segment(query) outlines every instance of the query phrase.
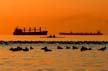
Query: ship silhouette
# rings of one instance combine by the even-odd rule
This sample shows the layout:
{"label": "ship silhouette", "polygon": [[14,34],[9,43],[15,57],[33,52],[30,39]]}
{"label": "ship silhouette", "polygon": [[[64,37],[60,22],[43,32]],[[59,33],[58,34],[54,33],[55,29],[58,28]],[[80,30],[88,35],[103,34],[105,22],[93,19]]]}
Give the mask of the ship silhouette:
{"label": "ship silhouette", "polygon": [[29,27],[29,30],[26,30],[25,27],[23,29],[19,28],[16,28],[13,33],[13,35],[47,35],[48,31],[42,31],[40,26],[39,30],[38,28],[37,30],[35,26],[34,28]]}
{"label": "ship silhouette", "polygon": [[75,32],[77,33],[71,32],[61,32],[58,34],[63,35],[102,35],[104,34],[99,31],[95,32],[97,33],[91,33],[93,32],[88,33],[84,33],[80,32],[81,33]]}

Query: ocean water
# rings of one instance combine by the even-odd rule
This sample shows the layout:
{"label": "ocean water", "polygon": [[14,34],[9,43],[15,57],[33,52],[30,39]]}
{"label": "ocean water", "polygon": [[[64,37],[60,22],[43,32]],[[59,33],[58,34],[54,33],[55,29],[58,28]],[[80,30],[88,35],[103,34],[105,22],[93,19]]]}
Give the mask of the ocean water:
{"label": "ocean water", "polygon": [[[0,44],[0,71],[108,71],[108,49],[108,44],[84,44],[86,43],[80,44],[72,44],[52,43],[54,44],[50,43],[15,43],[13,44]],[[32,36],[18,36],[13,37],[9,36],[2,36],[1,40],[3,41],[12,40],[22,40],[22,41],[26,40],[30,41],[31,40],[38,41],[36,40],[47,41],[66,41],[70,39],[70,41],[78,41],[78,40],[82,41],[86,40],[91,41],[89,40],[100,41],[107,41],[107,36],[104,37],[104,36],[71,36],[63,38],[43,38]],[[17,48],[15,47],[19,46],[23,48],[32,46],[35,49],[25,52],[27,51],[21,51],[13,52],[8,49],[13,48]],[[93,49],[89,51],[85,51],[81,52],[80,50],[82,46],[84,46],[88,48],[92,48]],[[40,49],[46,46],[53,51],[49,52],[46,52]],[[66,45],[70,47],[75,46],[79,48],[75,50],[71,49],[66,49]],[[107,48],[105,51],[99,51],[98,49],[102,48],[102,47],[106,46]],[[60,46],[64,49],[57,49],[57,46]],[[3,38],[4,37],[6,38]]]}
{"label": "ocean water", "polygon": [[45,38],[48,36],[20,36],[6,35],[0,35],[0,40],[1,40],[5,41],[3,40],[7,41],[10,40],[8,41],[13,40],[17,40],[21,41],[21,40],[25,41],[23,40],[32,41],[80,41],[78,40],[83,41],[87,41],[85,40],[92,41],[108,41],[108,35],[97,35],[99,36],[96,35],[92,36],[94,35],[90,36],[91,35],[86,36],[88,35],[84,36],[85,35],[79,36],[81,35],[73,36],[75,35],[71,36],[63,36],[57,35],[57,38]]}

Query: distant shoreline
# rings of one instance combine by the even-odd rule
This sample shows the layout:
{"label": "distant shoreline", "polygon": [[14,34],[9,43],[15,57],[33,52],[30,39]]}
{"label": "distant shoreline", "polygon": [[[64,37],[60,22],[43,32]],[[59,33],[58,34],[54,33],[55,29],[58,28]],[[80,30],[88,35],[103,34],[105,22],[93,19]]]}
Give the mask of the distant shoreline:
{"label": "distant shoreline", "polygon": [[20,43],[20,44],[29,43],[35,43],[33,44],[40,43],[44,43],[53,44],[57,43],[64,44],[108,44],[108,41],[2,41],[1,39],[0,44],[9,44],[7,43],[11,44]]}

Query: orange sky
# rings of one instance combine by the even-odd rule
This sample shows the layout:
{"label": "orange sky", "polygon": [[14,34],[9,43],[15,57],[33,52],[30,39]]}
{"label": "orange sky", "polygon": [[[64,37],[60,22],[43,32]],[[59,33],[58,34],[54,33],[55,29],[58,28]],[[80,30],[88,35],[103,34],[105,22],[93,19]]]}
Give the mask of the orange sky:
{"label": "orange sky", "polygon": [[107,28],[108,26],[108,1],[106,0],[1,0],[0,3],[0,34],[12,34],[13,31],[15,27],[19,26],[23,27],[27,27],[28,29],[29,25],[31,27],[37,26],[38,27],[42,26],[43,28],[49,30],[49,34],[56,33],[56,34],[60,32],[58,31],[65,31],[82,32],[80,31],[87,32],[96,32],[97,30],[101,30],[103,33],[108,34]]}

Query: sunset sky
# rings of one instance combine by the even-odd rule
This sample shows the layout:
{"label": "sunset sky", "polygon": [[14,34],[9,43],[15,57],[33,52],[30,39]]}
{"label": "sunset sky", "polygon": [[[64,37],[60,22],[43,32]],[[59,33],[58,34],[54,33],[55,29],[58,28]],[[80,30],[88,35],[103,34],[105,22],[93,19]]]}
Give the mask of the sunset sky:
{"label": "sunset sky", "polygon": [[56,33],[56,34],[63,31],[68,32],[72,31],[75,32],[96,32],[97,30],[101,30],[104,34],[108,34],[108,0],[0,0],[0,34],[12,34],[13,30],[14,32],[15,27],[32,27],[36,26],[39,27],[41,26],[43,30],[47,29],[49,32],[49,34]]}

